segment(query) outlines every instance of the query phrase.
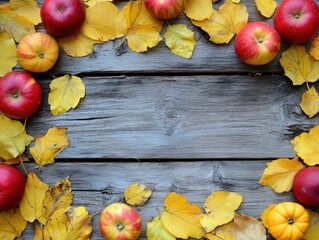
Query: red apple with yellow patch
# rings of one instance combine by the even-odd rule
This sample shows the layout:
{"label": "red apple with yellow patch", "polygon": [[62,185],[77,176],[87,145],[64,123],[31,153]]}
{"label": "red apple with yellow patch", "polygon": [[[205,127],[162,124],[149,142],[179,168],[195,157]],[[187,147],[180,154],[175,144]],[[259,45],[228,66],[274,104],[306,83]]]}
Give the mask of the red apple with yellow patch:
{"label": "red apple with yellow patch", "polygon": [[122,203],[113,203],[105,208],[102,213],[100,217],[99,226],[100,231],[105,240],[136,240],[141,233],[142,227],[142,220],[140,214],[132,207],[126,204]]}
{"label": "red apple with yellow patch", "polygon": [[235,51],[238,57],[245,63],[251,65],[263,65],[268,63],[274,59],[277,55],[280,49],[281,45],[281,40],[280,36],[276,30],[268,24],[264,22],[250,22],[241,29],[238,33],[235,39]]}

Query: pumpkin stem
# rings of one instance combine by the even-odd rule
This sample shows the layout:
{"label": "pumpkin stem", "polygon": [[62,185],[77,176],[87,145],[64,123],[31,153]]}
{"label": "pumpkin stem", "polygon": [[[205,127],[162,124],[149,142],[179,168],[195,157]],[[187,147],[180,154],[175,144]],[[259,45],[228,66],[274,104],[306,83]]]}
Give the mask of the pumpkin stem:
{"label": "pumpkin stem", "polygon": [[291,218],[287,220],[287,223],[291,225],[294,224],[294,219]]}

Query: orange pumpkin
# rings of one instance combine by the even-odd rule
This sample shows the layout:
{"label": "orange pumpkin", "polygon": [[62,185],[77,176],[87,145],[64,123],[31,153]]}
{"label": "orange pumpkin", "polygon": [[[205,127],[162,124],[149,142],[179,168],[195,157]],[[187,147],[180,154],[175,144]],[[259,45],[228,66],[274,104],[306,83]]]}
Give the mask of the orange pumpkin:
{"label": "orange pumpkin", "polygon": [[17,50],[17,56],[18,62],[23,69],[33,72],[44,72],[48,70],[53,67],[57,60],[59,55],[59,48],[57,43],[55,39],[46,33],[40,32],[30,34],[26,35],[19,43]]}
{"label": "orange pumpkin", "polygon": [[271,235],[278,240],[300,240],[309,227],[310,218],[309,214],[305,208],[301,205],[297,203],[291,202],[283,202],[278,204],[269,212],[268,217],[268,230]]}

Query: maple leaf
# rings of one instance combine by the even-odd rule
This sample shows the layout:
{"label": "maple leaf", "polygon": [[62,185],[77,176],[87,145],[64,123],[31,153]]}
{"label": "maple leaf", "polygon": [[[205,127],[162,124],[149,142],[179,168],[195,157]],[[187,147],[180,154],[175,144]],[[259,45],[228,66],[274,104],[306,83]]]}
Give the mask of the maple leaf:
{"label": "maple leaf", "polygon": [[40,9],[36,1],[34,0],[10,0],[9,4],[11,9],[21,16],[23,16],[28,19],[35,25],[37,25],[42,22],[41,20],[40,13]]}
{"label": "maple leaf", "polygon": [[306,115],[310,118],[311,118],[316,115],[319,111],[319,95],[314,86],[313,86],[305,92],[303,93],[302,98],[300,105],[301,108]]}
{"label": "maple leaf", "polygon": [[154,184],[139,184],[135,183],[130,185],[126,188],[124,193],[125,201],[129,204],[135,206],[139,206],[145,204],[145,202],[149,199],[152,194],[154,188]]}
{"label": "maple leaf", "polygon": [[276,9],[277,5],[276,0],[255,0],[255,3],[257,8],[261,14],[265,17],[270,18],[274,13]]}
{"label": "maple leaf", "polygon": [[266,230],[262,223],[256,219],[248,216],[240,215],[236,215],[234,219],[234,226],[236,234],[236,239],[239,240],[257,240],[255,239],[261,240],[265,240],[267,239],[266,234]]}
{"label": "maple leaf", "polygon": [[166,240],[176,240],[176,237],[175,237],[167,231],[162,222],[160,216],[157,217],[151,220],[147,223],[147,228],[146,235],[148,240],[159,240],[157,239]]}
{"label": "maple leaf", "polygon": [[194,32],[188,29],[186,25],[182,24],[177,24],[173,25],[168,26],[165,34],[164,34],[166,46],[167,45],[175,55],[190,59],[192,57],[193,51],[196,44],[196,42],[194,36]]}
{"label": "maple leaf", "polygon": [[34,138],[26,134],[25,127],[21,122],[16,120],[12,120],[4,115],[0,113],[0,158],[7,160],[12,159],[17,157],[25,151],[25,147],[29,145],[33,139]]}
{"label": "maple leaf", "polygon": [[86,19],[84,24],[81,30],[83,34],[92,39],[101,41],[105,42],[117,38],[124,36],[126,32],[127,28],[126,21],[124,16],[122,12],[120,12],[114,4],[109,2],[97,2],[96,4],[86,9]]}
{"label": "maple leaf", "polygon": [[127,31],[125,35],[127,42],[128,46],[132,51],[137,52],[144,52],[153,47],[157,46],[162,39],[160,35],[162,28],[163,22],[155,18],[151,14],[146,8],[142,0],[134,1],[131,0],[122,10],[123,14],[124,14],[127,26]]}
{"label": "maple leaf", "polygon": [[50,190],[46,192],[46,195],[43,201],[44,205],[44,214],[45,222],[58,210],[62,208],[66,209],[71,206],[73,198],[71,184],[68,178],[66,178],[62,180],[57,182]]}
{"label": "maple leaf", "polygon": [[314,59],[319,60],[319,35],[318,35],[312,40],[309,51],[310,55],[314,57]]}
{"label": "maple leaf", "polygon": [[58,42],[59,46],[63,49],[65,53],[72,57],[82,57],[87,56],[94,52],[94,44],[103,43],[100,41],[91,39],[85,35],[81,31],[76,34],[70,37],[64,38],[59,38]]}
{"label": "maple leaf", "polygon": [[202,217],[200,221],[202,225],[206,232],[210,232],[214,230],[218,226],[220,226],[229,222],[232,221],[235,215],[235,210],[239,207],[242,202],[243,198],[242,196],[234,192],[226,192],[218,191],[220,192],[215,192],[210,195],[206,200],[204,204],[204,208],[206,212]]}
{"label": "maple leaf", "polygon": [[194,20],[199,21],[201,21],[205,19],[209,19],[213,11],[212,5],[212,1],[210,0],[196,0],[198,1],[190,0],[184,0],[183,5],[183,10],[187,17]]}
{"label": "maple leaf", "polygon": [[198,21],[192,20],[192,23],[200,28],[209,34],[211,41],[218,44],[224,44],[222,43],[228,44],[235,34],[237,34],[241,28],[247,24],[248,20],[248,13],[246,8],[244,4],[239,3],[239,4],[231,2],[226,2],[220,6],[218,10],[213,9],[213,12],[210,18],[202,21]]}
{"label": "maple leaf", "polygon": [[165,210],[162,214],[161,218],[163,224],[168,231],[177,238],[189,239],[189,237],[198,238],[204,237],[205,233],[200,223],[200,219],[202,215],[202,213],[200,209],[197,205],[193,205],[187,202],[186,197],[183,196],[174,192],[170,192],[166,197],[164,201]]}
{"label": "maple leaf", "polygon": [[293,83],[293,85],[300,85],[306,82],[316,82],[319,77],[319,62],[317,61],[311,56],[307,54],[306,49],[304,45],[293,44],[289,49],[282,53],[282,55],[279,61],[284,70],[285,74]]}
{"label": "maple leaf", "polygon": [[277,193],[289,192],[291,190],[294,176],[296,175],[298,171],[304,168],[303,164],[300,162],[298,157],[295,157],[295,158],[291,160],[287,158],[280,158],[276,160],[266,163],[267,167],[264,171],[260,180],[259,183],[265,186],[267,186],[271,188]]}
{"label": "maple leaf", "polygon": [[310,225],[308,229],[304,235],[303,238],[305,240],[312,240],[317,239],[317,238],[319,235],[319,215],[318,213],[313,211],[309,209],[307,209],[308,212],[310,216]]}
{"label": "maple leaf", "polygon": [[44,136],[36,138],[36,142],[34,147],[30,148],[30,152],[35,161],[38,165],[42,166],[46,164],[53,163],[56,156],[58,154],[66,148],[69,144],[69,140],[67,136],[67,128],[62,128],[55,127],[48,129],[47,133]]}
{"label": "maple leaf", "polygon": [[38,220],[43,224],[45,224],[42,217],[43,217],[43,209],[44,205],[43,201],[45,197],[46,193],[49,189],[49,185],[41,181],[34,172],[30,171],[27,175],[27,181],[26,183],[25,192],[22,199],[19,204],[21,213],[24,219],[30,222],[35,222],[33,221]]}
{"label": "maple leaf", "polygon": [[5,211],[0,211],[0,239],[5,240],[12,240],[18,237],[21,237],[22,232],[24,231],[27,225],[27,221],[22,218],[19,208],[9,210]]}
{"label": "maple leaf", "polygon": [[53,116],[59,115],[68,111],[72,108],[76,108],[80,101],[85,95],[85,86],[81,79],[81,78],[75,76],[69,75],[65,75],[63,76],[52,80],[50,84],[50,91],[48,101],[50,105],[50,109]]}
{"label": "maple leaf", "polygon": [[4,32],[0,34],[0,62],[1,66],[0,71],[0,77],[4,76],[6,73],[11,72],[13,67],[17,65],[16,45],[14,41],[14,40],[9,37],[8,33]]}
{"label": "maple leaf", "polygon": [[319,126],[316,126],[309,131],[309,133],[304,132],[294,138],[291,142],[293,146],[294,149],[299,157],[303,159],[303,160],[307,165],[312,166],[319,164],[319,141],[318,143],[319,135]]}
{"label": "maple leaf", "polygon": [[5,7],[1,6],[0,11],[0,26],[2,26],[3,30],[7,32],[10,36],[10,38],[14,38],[15,42],[19,42],[22,38],[28,34],[37,32],[35,30],[34,24],[29,20],[28,19]]}

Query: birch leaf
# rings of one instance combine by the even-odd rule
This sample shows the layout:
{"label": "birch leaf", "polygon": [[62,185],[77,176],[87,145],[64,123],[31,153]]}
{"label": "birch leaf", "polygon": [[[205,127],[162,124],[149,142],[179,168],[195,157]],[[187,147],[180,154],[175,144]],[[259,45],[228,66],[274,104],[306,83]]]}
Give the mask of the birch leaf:
{"label": "birch leaf", "polygon": [[304,240],[312,240],[316,239],[319,235],[319,215],[318,213],[308,209],[307,210],[310,216],[310,226],[306,232],[303,237]]}
{"label": "birch leaf", "polygon": [[65,75],[63,76],[52,80],[50,84],[50,91],[48,100],[50,107],[51,112],[53,116],[59,115],[68,111],[72,108],[76,108],[80,101],[85,95],[85,86],[81,79],[81,78],[75,76],[69,75]]}
{"label": "birch leaf", "polygon": [[318,35],[312,40],[309,51],[310,55],[314,57],[315,60],[319,60],[319,35]]}
{"label": "birch leaf", "polygon": [[27,178],[26,186],[24,195],[20,203],[20,208],[21,214],[25,220],[29,221],[30,222],[35,222],[33,221],[38,220],[43,224],[45,223],[41,221],[41,217],[43,216],[43,209],[44,205],[43,201],[45,197],[46,193],[49,189],[49,185],[45,183],[44,183],[38,178],[34,172],[29,172]]}
{"label": "birch leaf", "polygon": [[211,232],[217,227],[232,221],[235,215],[235,211],[240,205],[243,199],[242,196],[234,192],[225,192],[219,191],[221,192],[215,192],[210,195],[206,200],[204,204],[204,208],[206,213],[201,219],[201,224],[206,232]]}
{"label": "birch leaf", "polygon": [[299,157],[303,159],[303,160],[307,165],[312,166],[319,164],[319,141],[318,143],[319,135],[319,126],[316,126],[309,131],[309,133],[304,132],[294,138],[291,142],[293,146],[294,149]]}
{"label": "birch leaf", "polygon": [[127,203],[134,206],[139,206],[145,204],[145,202],[149,199],[152,194],[154,187],[154,185],[152,184],[139,184],[135,183],[128,186],[125,190],[124,196]]}
{"label": "birch leaf", "polygon": [[44,199],[44,213],[45,221],[46,221],[51,218],[55,211],[62,208],[66,209],[66,208],[71,206],[73,198],[71,184],[68,178],[66,178],[58,182],[48,191],[47,191],[46,195]]}
{"label": "birch leaf", "polygon": [[162,28],[163,22],[154,18],[151,14],[146,8],[142,0],[134,1],[131,0],[123,9],[122,11],[125,17],[127,26],[127,31],[125,36],[127,41],[128,46],[132,51],[137,52],[146,52],[150,48],[157,46],[162,39],[160,35]]}
{"label": "birch leaf", "polygon": [[164,202],[165,210],[162,214],[161,218],[164,226],[169,232],[177,238],[189,239],[190,237],[195,238],[200,238],[205,235],[204,231],[200,223],[200,219],[202,215],[202,213],[200,209],[197,205],[193,205],[187,202],[186,198],[182,195],[172,192],[166,196]]}
{"label": "birch leaf", "polygon": [[277,193],[289,192],[291,189],[294,176],[296,175],[298,171],[304,168],[303,164],[300,162],[298,157],[295,157],[295,158],[291,160],[287,158],[280,158],[276,160],[266,163],[267,167],[264,171],[260,180],[259,183],[265,186],[267,186],[274,190]]}
{"label": "birch leaf", "polygon": [[158,216],[147,223],[147,228],[146,235],[148,240],[159,240],[157,239],[166,240],[176,240],[176,238],[165,229],[167,228],[164,227],[160,217]]}
{"label": "birch leaf", "polygon": [[86,5],[90,7],[91,6],[93,6],[100,2],[113,2],[113,0],[83,0],[83,1]]}
{"label": "birch leaf", "polygon": [[86,9],[86,19],[84,24],[81,30],[83,34],[92,39],[105,42],[117,38],[124,36],[126,32],[127,28],[125,19],[123,13],[119,11],[113,3],[109,2],[97,2],[96,4]]}
{"label": "birch leaf", "polygon": [[17,64],[16,45],[13,39],[0,39],[0,62],[1,66],[0,71],[0,77],[4,76],[7,73],[11,72],[13,68]]}
{"label": "birch leaf", "polygon": [[24,125],[19,121],[15,120],[11,120],[11,119],[0,113],[0,158],[2,158],[6,160],[12,159],[17,157],[25,151],[25,147],[29,145],[33,139],[34,138],[30,136],[26,133]]}
{"label": "birch leaf", "polygon": [[282,53],[282,55],[279,61],[284,70],[286,76],[292,81],[293,85],[300,85],[306,82],[316,82],[319,78],[319,62],[317,61],[311,56],[307,54],[306,49],[304,45],[293,44],[289,49]]}
{"label": "birch leaf", "polygon": [[0,26],[2,26],[6,32],[8,32],[11,38],[12,38],[16,41],[14,42],[19,42],[22,38],[28,34],[37,32],[35,30],[34,24],[31,21],[24,17],[20,15],[19,15],[13,11],[6,9],[0,11]]}
{"label": "birch leaf", "polygon": [[36,138],[36,142],[34,147],[30,148],[30,152],[36,163],[40,166],[42,166],[54,162],[54,158],[69,145],[69,140],[67,136],[67,128],[62,128],[54,127],[49,129],[48,130],[47,132],[44,136]]}
{"label": "birch leaf", "polygon": [[205,19],[209,19],[213,11],[212,4],[212,0],[196,0],[198,1],[190,0],[184,0],[183,5],[183,10],[187,17],[194,20],[199,21],[201,21]]}
{"label": "birch leaf", "polygon": [[18,238],[16,237],[21,237],[22,233],[25,229],[27,225],[27,221],[22,218],[19,208],[14,209],[5,211],[0,211],[0,239],[3,240],[12,240]]}
{"label": "birch leaf", "polygon": [[231,222],[218,227],[213,231],[215,232],[209,233],[207,234],[207,238],[210,240],[237,240],[236,235],[236,234],[233,221]]}
{"label": "birch leaf", "polygon": [[165,35],[164,33],[165,41],[165,42],[169,49],[176,55],[181,57],[190,59],[192,56],[196,42],[194,36],[194,32],[188,29],[186,25],[182,24],[177,24],[173,25],[168,25]]}
{"label": "birch leaf", "polygon": [[236,215],[234,219],[234,224],[236,235],[236,239],[239,240],[257,240],[255,239],[261,240],[265,240],[267,239],[266,234],[266,230],[262,223],[263,222],[261,222],[254,218],[242,215]]}
{"label": "birch leaf", "polygon": [[248,13],[246,8],[244,4],[240,3],[239,4],[231,2],[226,2],[219,7],[218,11],[213,9],[213,12],[210,18],[202,21],[196,21],[192,20],[192,23],[200,28],[209,34],[211,41],[218,44],[228,44],[233,37],[238,33],[241,28],[247,24],[248,20]]}
{"label": "birch leaf", "polygon": [[40,15],[40,9],[36,1],[34,0],[10,0],[9,5],[10,3],[10,8],[16,12],[18,14],[23,16],[28,19],[35,25],[37,25],[42,22]]}
{"label": "birch leaf", "polygon": [[311,118],[316,115],[319,111],[319,95],[314,86],[313,85],[310,89],[303,93],[301,102],[300,106],[304,113],[310,118]]}
{"label": "birch leaf", "polygon": [[258,10],[264,17],[270,18],[274,13],[276,9],[277,5],[276,0],[255,0],[255,3]]}

